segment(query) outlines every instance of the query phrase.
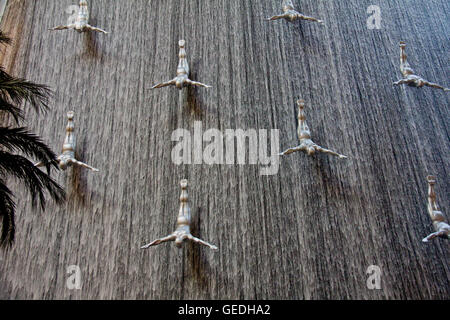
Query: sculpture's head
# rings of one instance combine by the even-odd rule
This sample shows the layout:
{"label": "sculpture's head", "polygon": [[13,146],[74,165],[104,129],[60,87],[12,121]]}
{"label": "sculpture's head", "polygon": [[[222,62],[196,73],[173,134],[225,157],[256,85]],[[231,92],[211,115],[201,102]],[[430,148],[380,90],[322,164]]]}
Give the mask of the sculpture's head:
{"label": "sculpture's head", "polygon": [[177,237],[175,241],[175,245],[179,248],[181,248],[185,238],[184,236],[180,237]]}
{"label": "sculpture's head", "polygon": [[59,168],[62,170],[66,170],[69,165],[69,161],[66,159],[63,159],[59,160]]}
{"label": "sculpture's head", "polygon": [[310,156],[314,155],[316,151],[314,147],[310,146],[312,147],[308,147],[307,150],[307,154]]}
{"label": "sculpture's head", "polygon": [[288,21],[293,22],[296,20],[297,20],[297,14],[291,10],[290,10],[288,14]]}
{"label": "sculpture's head", "polygon": [[182,88],[183,90],[184,84],[185,82],[183,78],[177,78],[176,81],[175,85],[176,87],[177,88],[181,90]]}
{"label": "sculpture's head", "polygon": [[87,6],[88,5],[87,0],[80,0],[79,5],[80,6]]}
{"label": "sculpture's head", "polygon": [[69,111],[67,114],[68,121],[69,120],[73,120],[74,118],[74,112],[73,111]]}
{"label": "sculpture's head", "polygon": [[178,42],[180,48],[185,48],[185,44],[186,44],[185,40],[180,40],[179,43]]}

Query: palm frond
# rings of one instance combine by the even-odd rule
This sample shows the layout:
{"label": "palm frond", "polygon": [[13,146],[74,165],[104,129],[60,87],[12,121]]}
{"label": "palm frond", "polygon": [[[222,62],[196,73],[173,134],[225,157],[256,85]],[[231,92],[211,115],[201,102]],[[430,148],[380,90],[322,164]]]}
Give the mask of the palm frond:
{"label": "palm frond", "polygon": [[12,77],[0,66],[0,96],[3,100],[10,101],[16,105],[21,105],[25,101],[29,103],[37,112],[48,109],[48,102],[52,92],[51,91],[48,86],[34,83],[24,79]]}
{"label": "palm frond", "polygon": [[4,32],[0,30],[0,43],[3,44],[11,44],[12,40],[12,39],[8,37],[8,36],[4,34]]}
{"label": "palm frond", "polygon": [[1,233],[0,238],[0,247],[4,247],[8,245],[12,245],[15,235],[15,204],[12,199],[13,197],[12,193],[6,185],[3,180],[0,179],[0,216],[2,223]]}
{"label": "palm frond", "polygon": [[16,123],[20,123],[18,122],[24,119],[24,118],[22,110],[19,108],[10,103],[6,100],[1,97],[0,98],[0,111],[4,111],[10,114],[14,117]]}
{"label": "palm frond", "polygon": [[[25,184],[31,195],[33,208],[39,203],[44,211],[46,203],[45,194],[47,192],[57,203],[65,200],[65,192],[52,178],[33,165],[25,156],[32,157],[44,163],[48,164],[47,168],[48,172],[51,165],[57,167],[56,156],[50,148],[37,136],[31,133],[25,128],[0,127],[0,217],[2,224],[0,239],[0,246],[13,243],[15,231],[15,223],[14,219],[15,209],[15,204],[12,193],[8,188],[5,182],[6,176],[13,176]],[[13,116],[17,123],[24,118],[20,108],[24,102],[28,103],[38,112],[48,110],[48,102],[52,92],[47,86],[11,76],[0,65],[0,111],[4,111]],[[0,44],[10,44],[12,40],[0,30]],[[15,152],[22,152],[24,156],[13,154]]]}
{"label": "palm frond", "polygon": [[7,174],[16,177],[27,186],[32,198],[32,206],[36,206],[38,202],[43,210],[45,209],[46,201],[44,191],[46,190],[49,194],[57,203],[62,202],[65,198],[65,192],[51,177],[40,170],[36,166],[23,156],[7,153],[9,152],[0,151],[0,173],[4,176]]}
{"label": "palm frond", "polygon": [[25,128],[18,128],[0,127],[0,146],[1,146],[12,152],[21,151],[26,155],[30,157],[34,158],[40,162],[48,163],[58,169],[56,158],[56,154],[36,135],[31,133]]}

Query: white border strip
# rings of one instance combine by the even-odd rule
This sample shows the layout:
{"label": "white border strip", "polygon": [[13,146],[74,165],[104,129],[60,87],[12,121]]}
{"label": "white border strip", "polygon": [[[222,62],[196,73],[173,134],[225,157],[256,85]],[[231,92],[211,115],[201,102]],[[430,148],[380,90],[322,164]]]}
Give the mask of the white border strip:
{"label": "white border strip", "polygon": [[0,23],[1,21],[6,7],[7,1],[8,0],[0,0]]}

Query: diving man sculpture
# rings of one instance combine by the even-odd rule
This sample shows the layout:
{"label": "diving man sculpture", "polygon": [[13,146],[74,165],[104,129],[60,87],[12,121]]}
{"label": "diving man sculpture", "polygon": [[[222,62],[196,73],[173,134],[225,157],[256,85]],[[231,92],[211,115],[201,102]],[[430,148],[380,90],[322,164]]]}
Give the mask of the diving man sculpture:
{"label": "diving man sculpture", "polygon": [[54,27],[55,28],[49,29],[53,31],[58,30],[73,29],[80,33],[91,31],[101,32],[102,33],[107,34],[108,32],[96,27],[94,27],[88,24],[89,18],[89,13],[88,4],[86,0],[80,0],[79,7],[78,15],[76,19],[74,24]]}
{"label": "diving man sculpture", "polygon": [[434,186],[436,182],[436,178],[433,176],[428,176],[427,179],[429,187],[428,192],[428,211],[432,221],[434,228],[437,232],[432,233],[422,240],[423,242],[427,242],[437,237],[440,237],[446,239],[450,239],[450,225],[445,222],[445,217],[443,213],[439,211],[438,207],[436,203],[436,195],[434,191]]}
{"label": "diving man sculpture", "polygon": [[405,52],[406,43],[402,41],[400,43],[400,69],[404,79],[399,80],[393,84],[396,85],[407,84],[408,86],[420,88],[427,86],[434,88],[440,89],[446,91],[450,90],[442,86],[434,83],[429,82],[418,76],[414,74],[413,70],[407,61],[407,56]]}
{"label": "diving man sculpture", "polygon": [[300,145],[296,147],[287,150],[280,154],[282,156],[301,151],[306,153],[309,157],[313,155],[317,152],[320,152],[328,154],[339,157],[339,158],[344,159],[348,157],[329,150],[321,147],[315,143],[311,139],[311,133],[309,128],[306,122],[306,116],[304,112],[305,102],[304,100],[298,100],[299,111],[298,118],[299,125],[298,130],[298,136],[300,141]]}
{"label": "diving man sculpture", "polygon": [[173,85],[180,90],[190,85],[193,86],[198,86],[206,88],[211,88],[211,86],[198,82],[193,81],[188,78],[190,73],[189,66],[187,60],[187,56],[185,48],[185,40],[179,40],[179,63],[177,69],[177,76],[173,79],[169,81],[164,83],[158,84],[152,87],[152,89],[160,88]]}
{"label": "diving man sculpture", "polygon": [[312,17],[306,16],[300,13],[295,10],[293,5],[292,0],[283,0],[282,6],[283,14],[274,16],[266,20],[271,21],[272,21],[280,19],[284,19],[290,22],[293,22],[297,20],[304,20],[316,22],[323,24],[323,21]]}
{"label": "diving man sculpture", "polygon": [[[98,172],[99,170],[88,165],[80,161],[76,160],[75,155],[76,142],[76,138],[73,132],[74,130],[73,117],[74,119],[74,113],[75,112],[71,111],[67,113],[68,121],[66,128],[66,135],[65,140],[63,145],[62,154],[57,157],[58,166],[61,170],[65,170],[74,164],[88,169],[93,171]],[[36,167],[42,167],[47,164],[40,162],[35,164]]]}
{"label": "diving man sculpture", "polygon": [[142,249],[146,249],[152,246],[158,245],[161,243],[171,241],[175,241],[175,245],[180,248],[183,242],[187,240],[207,246],[214,250],[218,250],[217,247],[193,236],[190,231],[191,216],[189,203],[188,202],[188,194],[187,190],[188,186],[188,180],[182,180],[180,184],[181,184],[180,206],[177,222],[177,227],[175,231],[170,235],[166,237],[156,240],[140,248]]}

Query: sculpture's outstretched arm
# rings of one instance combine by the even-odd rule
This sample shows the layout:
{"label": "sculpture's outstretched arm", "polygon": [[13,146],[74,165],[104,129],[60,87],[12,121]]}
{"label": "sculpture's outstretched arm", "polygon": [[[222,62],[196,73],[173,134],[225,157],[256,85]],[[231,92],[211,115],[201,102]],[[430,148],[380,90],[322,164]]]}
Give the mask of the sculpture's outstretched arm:
{"label": "sculpture's outstretched arm", "polygon": [[427,242],[437,237],[443,236],[448,234],[447,233],[445,230],[441,230],[443,231],[440,231],[433,233],[429,235],[421,241],[426,242]]}
{"label": "sculpture's outstretched arm", "polygon": [[322,24],[323,22],[322,20],[312,17],[306,16],[300,13],[297,14],[299,15],[297,15],[299,19],[310,21],[317,22]]}
{"label": "sculpture's outstretched arm", "polygon": [[423,81],[424,85],[434,88],[443,90],[446,91],[450,90],[438,84],[429,82],[425,80]]}
{"label": "sculpture's outstretched arm", "polygon": [[75,25],[68,25],[64,26],[58,26],[50,29],[48,29],[52,31],[59,30],[74,29],[75,29]]}
{"label": "sculpture's outstretched arm", "polygon": [[[39,168],[41,167],[45,167],[47,171],[47,174],[50,175],[51,168],[52,162],[53,161],[42,162],[42,161],[34,164],[34,166]],[[56,162],[56,164],[59,164],[59,160],[57,157]]]}
{"label": "sculpture's outstretched arm", "polygon": [[176,236],[172,234],[166,237],[158,239],[146,245],[141,247],[141,249],[146,249],[152,246],[159,245],[161,243],[172,241],[174,241],[176,238]]}
{"label": "sculpture's outstretched arm", "polygon": [[97,169],[86,164],[82,162],[75,159],[70,159],[69,161],[73,163],[82,167],[86,168],[95,172],[99,172],[99,169]]}
{"label": "sculpture's outstretched arm", "polygon": [[287,14],[283,14],[281,15],[277,15],[267,19],[267,21],[272,21],[280,19],[287,19],[289,15]]}
{"label": "sculpture's outstretched arm", "polygon": [[186,83],[193,86],[197,86],[207,88],[212,88],[211,86],[204,84],[200,82],[193,81],[189,79],[188,80],[187,78]]}
{"label": "sculpture's outstretched arm", "polygon": [[210,248],[213,250],[218,250],[218,247],[200,239],[195,237],[191,235],[188,235],[188,239],[194,242],[201,244]]}
{"label": "sculpture's outstretched arm", "polygon": [[170,81],[159,84],[156,85],[151,88],[153,89],[160,88],[168,86],[175,85],[176,83],[176,79],[172,79],[174,80],[170,80]]}
{"label": "sculpture's outstretched arm", "polygon": [[414,80],[412,79],[402,79],[398,81],[393,83],[393,85],[397,85],[408,84],[414,82]]}
{"label": "sculpture's outstretched arm", "polygon": [[47,165],[46,163],[42,162],[37,162],[39,163],[35,163],[34,166],[37,167],[43,167]]}
{"label": "sculpture's outstretched arm", "polygon": [[102,33],[107,34],[109,33],[104,30],[97,27],[94,27],[88,24],[87,23],[86,28],[87,28],[92,31],[98,32]]}
{"label": "sculpture's outstretched arm", "polygon": [[348,157],[340,154],[328,149],[320,147],[321,146],[316,145],[315,148],[318,152],[320,152],[328,154],[339,157],[341,159],[345,159]]}
{"label": "sculpture's outstretched arm", "polygon": [[301,151],[303,151],[306,149],[302,146],[298,146],[293,148],[288,149],[285,151],[279,154],[281,156],[289,155],[290,154]]}

